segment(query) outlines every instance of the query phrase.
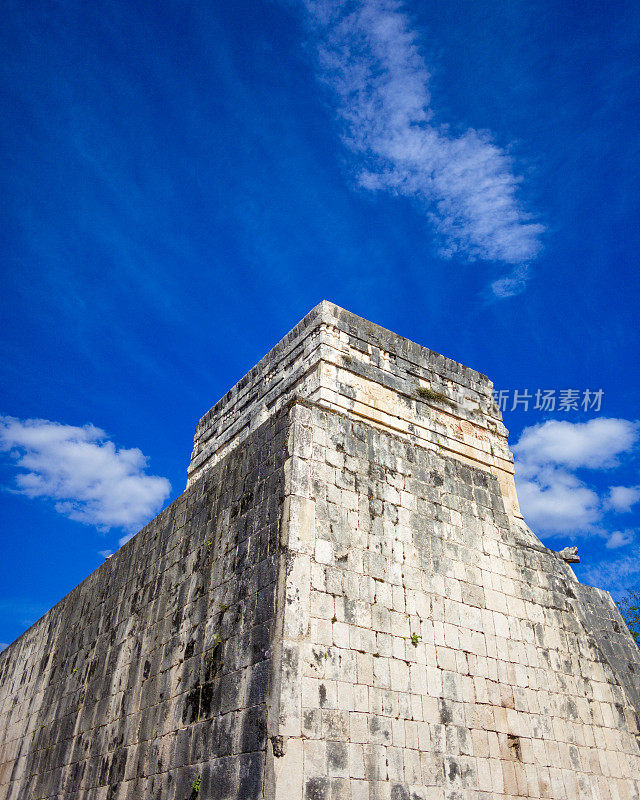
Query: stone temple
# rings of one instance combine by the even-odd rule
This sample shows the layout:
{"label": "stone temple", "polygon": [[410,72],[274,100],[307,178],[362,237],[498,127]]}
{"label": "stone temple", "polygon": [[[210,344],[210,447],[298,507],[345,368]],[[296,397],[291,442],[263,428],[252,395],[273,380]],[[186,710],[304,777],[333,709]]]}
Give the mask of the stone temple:
{"label": "stone temple", "polygon": [[324,301],[315,308],[204,416],[198,424],[186,491],[0,655],[0,800],[506,800],[512,798],[627,800],[640,798],[640,654],[608,593],[579,583],[563,555],[547,549],[527,527],[519,513],[507,436],[487,377]]}

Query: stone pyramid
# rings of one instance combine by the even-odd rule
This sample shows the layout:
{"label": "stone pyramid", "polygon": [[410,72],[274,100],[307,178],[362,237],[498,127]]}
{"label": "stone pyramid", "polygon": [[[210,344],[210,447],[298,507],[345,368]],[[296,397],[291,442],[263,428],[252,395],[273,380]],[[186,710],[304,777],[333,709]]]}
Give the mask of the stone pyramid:
{"label": "stone pyramid", "polygon": [[0,655],[0,800],[506,800],[510,798],[628,800],[640,798],[640,654],[608,593],[579,583],[564,556],[546,548],[526,526],[518,508],[507,436],[487,377],[324,301],[315,308],[203,417],[197,427],[187,489],[181,496]]}

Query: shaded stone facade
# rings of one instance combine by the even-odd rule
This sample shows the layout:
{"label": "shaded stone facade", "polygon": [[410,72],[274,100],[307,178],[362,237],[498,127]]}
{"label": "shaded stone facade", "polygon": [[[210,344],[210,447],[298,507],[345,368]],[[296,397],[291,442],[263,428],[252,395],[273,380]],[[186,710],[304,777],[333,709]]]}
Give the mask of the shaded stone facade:
{"label": "shaded stone facade", "polygon": [[326,303],[319,305],[199,422],[186,492],[0,656],[0,798],[157,798],[163,800],[486,800],[516,798],[627,800],[640,797],[640,655],[608,593],[580,584],[566,562],[539,542],[519,514],[506,435],[486,377]]}
{"label": "shaded stone facade", "polygon": [[280,519],[284,495],[283,466],[287,432],[286,413],[269,421],[197,482],[0,655],[0,798],[44,798],[190,798],[196,778],[201,778],[199,797],[260,797],[263,772]]}

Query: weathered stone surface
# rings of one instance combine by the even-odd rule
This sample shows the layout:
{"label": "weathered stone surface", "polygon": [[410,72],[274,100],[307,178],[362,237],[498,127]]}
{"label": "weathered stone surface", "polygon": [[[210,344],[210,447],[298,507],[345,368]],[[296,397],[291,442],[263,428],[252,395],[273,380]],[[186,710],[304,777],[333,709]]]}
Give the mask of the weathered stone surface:
{"label": "weathered stone surface", "polygon": [[284,497],[284,462],[288,429],[286,413],[268,421],[218,464],[0,655],[0,798],[155,798],[183,800],[191,796],[193,781],[202,778],[198,798],[259,797],[262,789],[267,722],[267,697],[270,681],[281,510]]}
{"label": "weathered stone surface", "polygon": [[[344,796],[506,798],[638,797],[640,786],[638,651],[609,595],[578,583],[569,566],[557,554],[536,543],[521,521],[506,513],[502,490],[496,477],[439,452],[408,444],[400,437],[316,406],[308,409],[314,444],[310,462],[311,500],[315,502],[316,546],[308,604],[310,636],[299,645],[302,665],[300,683],[301,710],[305,748],[305,796],[324,796],[331,781],[348,777],[353,784]],[[340,747],[349,747],[349,759],[343,758]]]}
{"label": "weathered stone surface", "polygon": [[505,430],[493,404],[489,379],[325,302],[316,308],[202,419],[197,429],[188,490],[0,656],[0,799],[55,798],[194,800],[483,800],[518,798],[627,800],[640,797],[640,654],[608,593],[579,584],[563,556],[545,548],[523,522],[517,507]]}
{"label": "weathered stone surface", "polygon": [[493,385],[487,377],[323,300],[202,418],[197,427],[188,480],[193,480],[257,427],[269,415],[295,398],[304,399],[394,432],[412,443],[454,454],[459,459],[472,464],[482,464],[499,479],[508,509],[519,517],[513,475],[513,459],[507,444],[507,433],[493,399]]}

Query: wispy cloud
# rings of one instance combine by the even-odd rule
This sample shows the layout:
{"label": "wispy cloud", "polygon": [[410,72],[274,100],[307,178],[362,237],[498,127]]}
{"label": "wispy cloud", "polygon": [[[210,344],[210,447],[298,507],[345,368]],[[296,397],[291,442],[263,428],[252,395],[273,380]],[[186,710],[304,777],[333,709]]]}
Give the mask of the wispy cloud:
{"label": "wispy cloud", "polygon": [[493,295],[499,299],[514,296],[521,293],[525,290],[530,274],[530,268],[528,264],[523,264],[515,266],[510,274],[491,283],[490,288]]}
{"label": "wispy cloud", "polygon": [[615,549],[629,545],[635,540],[635,531],[631,529],[612,532],[606,543],[606,547],[609,549]]}
{"label": "wispy cloud", "polygon": [[612,486],[609,490],[609,495],[605,502],[608,507],[619,513],[629,512],[635,504],[640,501],[640,486],[627,487],[625,486]]}
{"label": "wispy cloud", "polygon": [[635,548],[632,552],[617,559],[586,566],[580,568],[580,578],[588,583],[608,590],[615,594],[622,594],[631,587],[640,586],[640,549]]}
{"label": "wispy cloud", "polygon": [[153,516],[170,492],[170,482],[165,478],[146,474],[147,459],[138,448],[118,449],[102,430],[90,424],[78,427],[40,419],[23,420],[0,415],[0,447],[21,471],[16,477],[13,491],[31,498],[43,498],[53,501],[56,511],[73,520],[105,530],[114,527],[129,531],[136,530]]}
{"label": "wispy cloud", "polygon": [[609,549],[625,546],[633,541],[635,534],[630,530],[607,530],[601,524],[607,512],[627,511],[637,499],[633,487],[611,487],[603,497],[575,473],[578,469],[607,470],[617,467],[622,456],[633,450],[640,436],[640,423],[628,420],[612,418],[599,418],[583,423],[553,420],[524,429],[519,440],[513,448],[516,459],[516,480],[520,505],[526,520],[539,532],[552,536],[558,534],[592,534],[606,537]]}
{"label": "wispy cloud", "polygon": [[461,256],[468,260],[483,259],[513,265],[512,275],[491,285],[497,298],[520,293],[527,282],[526,265],[539,253],[544,227],[524,210],[516,194],[520,183],[510,154],[496,144],[490,132],[470,129],[458,135],[436,120],[428,87],[430,74],[417,43],[417,36],[399,0],[303,0],[317,55],[318,75],[334,96],[344,143],[358,158],[355,168],[358,184],[372,191],[384,191],[414,199],[429,218],[439,239],[441,253],[444,257]]}

